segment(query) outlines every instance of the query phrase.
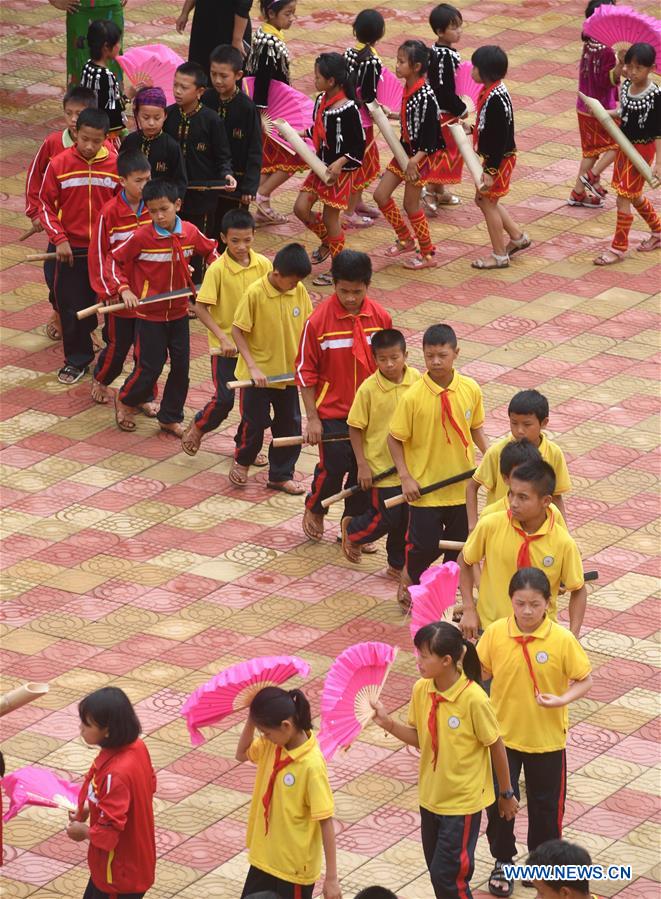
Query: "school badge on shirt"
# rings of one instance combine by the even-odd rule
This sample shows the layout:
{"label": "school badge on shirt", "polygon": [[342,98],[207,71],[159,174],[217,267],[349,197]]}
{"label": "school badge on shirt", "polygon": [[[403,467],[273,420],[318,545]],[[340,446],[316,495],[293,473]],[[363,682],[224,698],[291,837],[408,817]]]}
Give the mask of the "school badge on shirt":
{"label": "school badge on shirt", "polygon": [[301,312],[300,308],[298,307],[294,307],[292,311],[292,314],[295,318],[300,316]]}
{"label": "school badge on shirt", "polygon": [[295,781],[295,777],[290,771],[284,775],[283,781],[286,786],[290,787],[294,785]]}
{"label": "school badge on shirt", "polygon": [[545,556],[542,561],[543,566],[546,567],[550,567],[553,565],[554,561],[554,557],[552,556]]}
{"label": "school badge on shirt", "polygon": [[548,661],[549,657],[547,653],[543,651],[536,652],[536,661],[541,664],[545,664]]}
{"label": "school badge on shirt", "polygon": [[448,725],[451,729],[455,729],[459,728],[460,724],[460,719],[455,716],[450,716],[448,720]]}

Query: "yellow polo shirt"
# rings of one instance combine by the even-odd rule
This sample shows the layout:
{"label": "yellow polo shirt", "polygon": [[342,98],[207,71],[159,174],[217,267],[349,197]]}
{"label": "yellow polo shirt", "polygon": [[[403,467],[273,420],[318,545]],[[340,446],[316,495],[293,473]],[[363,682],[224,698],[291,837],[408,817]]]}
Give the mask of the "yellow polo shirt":
{"label": "yellow polo shirt", "polygon": [[275,760],[277,746],[264,737],[255,739],[247,751],[248,759],[258,765],[247,827],[247,842],[250,864],[282,880],[305,885],[314,883],[320,875],[322,858],[322,843],[320,822],[333,816],[334,804],[325,761],[314,735],[310,735],[303,745],[293,750],[283,750],[282,759],[288,756],[294,760],[277,774],[270,805],[268,834],[266,830],[262,798],[266,792]]}
{"label": "yellow polo shirt", "polygon": [[[228,337],[232,338],[232,326],[239,303],[250,285],[273,269],[272,264],[265,256],[250,250],[250,260],[248,265],[244,266],[232,259],[227,251],[207,269],[197,298],[198,302],[210,307],[209,312],[213,319]],[[217,347],[221,344],[212,332],[208,331],[209,348]]]}
{"label": "yellow polo shirt", "polygon": [[[480,583],[477,609],[482,628],[486,629],[488,625],[511,614],[511,604],[508,591],[510,579],[517,570],[517,557],[524,539],[513,529],[521,524],[515,519],[510,520],[508,512],[502,511],[481,517],[464,545],[463,558],[469,566],[484,561]],[[544,571],[550,581],[551,593],[549,615],[553,621],[557,616],[557,597],[561,581],[569,592],[580,589],[584,583],[581,557],[576,544],[565,528],[558,526],[553,513],[547,512],[546,520],[535,534],[540,534],[541,538],[530,543],[530,553],[531,565]]]}
{"label": "yellow polo shirt", "polygon": [[[359,387],[347,418],[348,425],[362,430],[363,450],[373,475],[393,467],[393,461],[387,445],[387,439],[391,418],[401,398],[413,383],[420,380],[421,376],[417,369],[406,366],[402,383],[397,384],[389,380],[378,370],[363,382]],[[398,486],[400,482],[399,476],[396,473],[377,482],[378,487]]]}
{"label": "yellow polo shirt", "polygon": [[435,814],[450,815],[470,815],[485,808],[494,802],[493,778],[489,747],[497,741],[500,735],[495,713],[486,692],[462,673],[458,681],[448,690],[441,694],[447,700],[437,705],[438,762],[434,771],[432,745],[428,722],[432,705],[431,694],[437,692],[433,679],[420,679],[414,684],[408,714],[408,724],[416,729],[421,752],[419,768],[419,802],[422,807]]}
{"label": "yellow polo shirt", "polygon": [[559,696],[565,693],[571,681],[582,681],[591,673],[591,666],[586,653],[570,631],[547,618],[530,634],[523,634],[512,617],[496,621],[487,628],[477,644],[477,650],[482,666],[493,674],[490,695],[506,746],[522,752],[537,753],[556,751],[565,748],[569,723],[568,706],[550,708],[542,707],[536,702],[534,686],[522,647],[514,638],[528,636],[535,638],[527,646],[539,692]]}
{"label": "yellow polo shirt", "polygon": [[[271,376],[293,372],[300,338],[305,322],[314,309],[307,291],[302,281],[291,291],[281,292],[269,283],[268,275],[264,275],[250,286],[240,301],[234,317],[233,325],[246,333],[246,340],[255,362],[266,376]],[[251,375],[243,357],[239,356],[236,369],[236,379],[249,379]],[[285,388],[288,384],[274,384],[273,387]]]}
{"label": "yellow polo shirt", "polygon": [[[500,456],[504,446],[513,441],[514,437],[510,434],[488,448],[473,478],[487,490],[486,504],[488,505],[507,494],[507,487],[500,473]],[[555,496],[571,491],[571,482],[565,458],[563,452],[559,446],[550,440],[542,433],[540,437],[539,451],[543,459],[554,469],[556,480]]]}
{"label": "yellow polo shirt", "polygon": [[[410,474],[422,487],[456,475],[475,467],[474,447],[470,430],[483,426],[484,412],[481,388],[474,380],[455,372],[448,389],[453,418],[461,430],[468,445],[464,446],[456,431],[447,419],[443,428],[441,397],[443,389],[431,379],[428,373],[412,386],[401,399],[391,419],[390,434],[403,443],[405,461]],[[466,481],[446,487],[423,496],[411,504],[417,507],[452,506],[465,504]]]}
{"label": "yellow polo shirt", "polygon": [[[508,511],[510,507],[507,494],[489,505],[486,505],[479,514],[479,519],[495,512]],[[552,511],[555,517],[556,525],[560,526],[568,530],[566,522],[558,507],[553,502],[549,506],[550,511]]]}

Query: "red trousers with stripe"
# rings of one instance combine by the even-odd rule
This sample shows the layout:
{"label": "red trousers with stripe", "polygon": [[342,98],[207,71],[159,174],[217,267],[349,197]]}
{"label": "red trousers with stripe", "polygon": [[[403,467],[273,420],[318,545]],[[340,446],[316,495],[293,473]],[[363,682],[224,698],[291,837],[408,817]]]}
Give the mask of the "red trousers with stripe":
{"label": "red trousers with stripe", "polygon": [[473,899],[469,883],[474,870],[474,855],[480,827],[481,811],[468,815],[439,815],[420,807],[422,846],[436,899]]}
{"label": "red trousers with stripe", "polygon": [[369,507],[363,514],[353,517],[347,530],[350,542],[359,545],[374,542],[387,534],[386,548],[388,564],[392,567],[399,570],[403,569],[405,561],[406,537],[409,515],[409,507],[406,503],[389,509],[384,506],[385,500],[401,493],[401,485],[387,487],[374,486],[368,494],[371,501]]}
{"label": "red trousers with stripe", "polygon": [[278,878],[251,865],[241,895],[241,899],[245,899],[255,894],[262,895],[273,895],[283,899],[312,899],[314,885],[307,885],[295,884]]}

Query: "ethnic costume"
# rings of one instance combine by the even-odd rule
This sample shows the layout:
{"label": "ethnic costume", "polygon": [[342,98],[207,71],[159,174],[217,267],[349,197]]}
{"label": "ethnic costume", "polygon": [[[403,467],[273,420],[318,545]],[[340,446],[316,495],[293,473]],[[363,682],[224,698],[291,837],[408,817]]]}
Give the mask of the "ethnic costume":
{"label": "ethnic costume", "polygon": [[453,184],[460,183],[463,169],[463,159],[448,127],[447,123],[456,121],[468,111],[466,105],[456,93],[455,84],[455,73],[461,61],[459,52],[446,45],[434,44],[431,48],[430,64],[427,77],[429,83],[433,89],[441,112],[441,126],[445,149],[440,155],[438,165],[435,166],[429,179],[431,184]]}
{"label": "ethnic costume", "polygon": [[97,108],[108,115],[110,125],[109,136],[116,139],[126,127],[126,120],[124,114],[125,103],[118,80],[110,69],[96,63],[90,59],[85,63],[80,76],[80,85],[95,91],[97,98]]}
{"label": "ethnic costume", "polygon": [[181,197],[184,197],[187,184],[187,177],[182,152],[178,142],[170,135],[162,131],[158,135],[151,139],[144,136],[145,135],[139,130],[128,135],[123,141],[120,148],[120,153],[131,151],[139,151],[147,158],[150,164],[152,178],[164,179],[175,183],[179,188]]}
{"label": "ethnic costume", "polygon": [[381,78],[382,66],[381,60],[372,47],[368,45],[358,45],[357,47],[347,49],[344,55],[350,82],[354,87],[358,100],[365,137],[365,150],[361,167],[355,171],[353,179],[353,191],[359,192],[367,188],[380,172],[380,160],[378,147],[374,135],[374,129],[369,113],[362,108],[376,99],[377,87]]}
{"label": "ethnic costume", "polygon": [[[616,58],[613,50],[590,38],[585,38],[580,62],[578,88],[580,92],[600,101],[606,110],[617,108],[617,81],[614,77]],[[595,158],[608,151],[617,149],[617,145],[599,122],[587,109],[580,95],[577,99],[577,113],[583,158]]]}
{"label": "ethnic costume", "polygon": [[494,177],[493,185],[487,190],[481,191],[482,196],[494,200],[505,196],[509,191],[510,180],[516,163],[516,147],[514,137],[514,123],[512,102],[506,86],[501,80],[487,88],[483,89],[479,95],[476,112],[476,122],[473,138],[475,149],[482,158],[484,172]]}

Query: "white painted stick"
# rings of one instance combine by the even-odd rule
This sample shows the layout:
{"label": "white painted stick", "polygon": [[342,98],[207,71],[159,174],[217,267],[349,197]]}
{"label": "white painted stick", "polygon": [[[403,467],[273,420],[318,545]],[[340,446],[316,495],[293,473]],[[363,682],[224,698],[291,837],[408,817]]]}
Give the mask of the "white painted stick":
{"label": "white painted stick", "polygon": [[388,144],[400,168],[404,173],[409,162],[409,158],[403,146],[393,130],[387,117],[379,103],[375,101],[366,104],[369,111],[374,121],[382,135]]}
{"label": "white painted stick", "polygon": [[474,150],[468,137],[460,124],[456,122],[448,125],[457,146],[457,147],[478,190],[483,188],[483,168],[479,157]]}
{"label": "white painted stick", "polygon": [[326,166],[292,127],[289,123],[282,119],[276,119],[273,123],[275,127],[282,137],[287,141],[300,157],[307,164],[311,171],[321,179],[326,185],[328,182],[328,172]]}

